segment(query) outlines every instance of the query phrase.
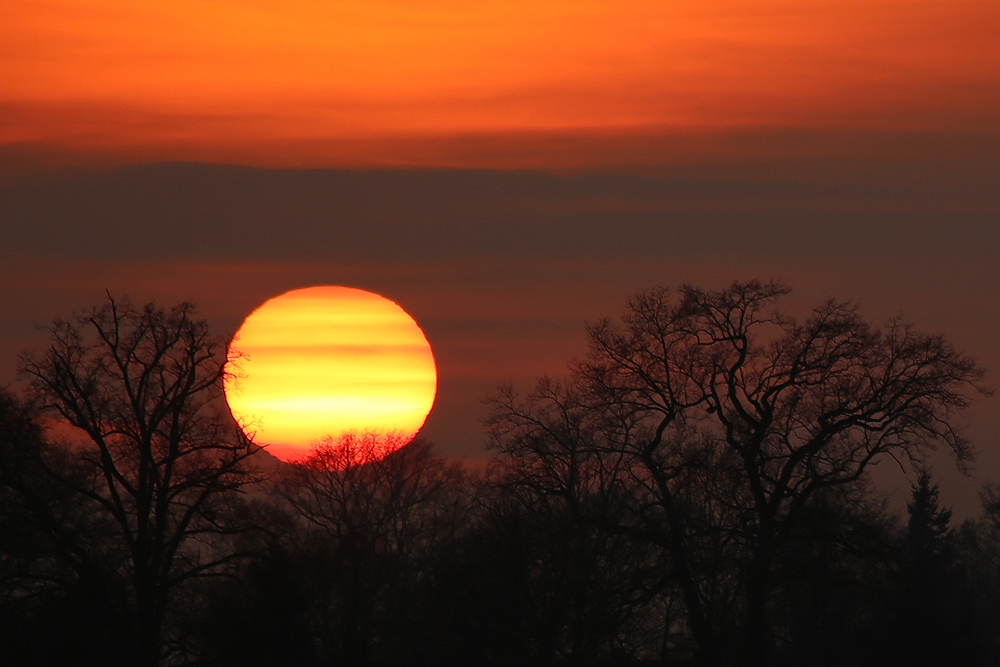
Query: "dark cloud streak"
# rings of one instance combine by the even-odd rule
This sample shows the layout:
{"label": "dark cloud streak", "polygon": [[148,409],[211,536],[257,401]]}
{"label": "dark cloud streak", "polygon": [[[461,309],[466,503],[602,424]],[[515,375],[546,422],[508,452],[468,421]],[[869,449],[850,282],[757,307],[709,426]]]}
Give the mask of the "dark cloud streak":
{"label": "dark cloud streak", "polygon": [[[831,296],[858,300],[876,322],[900,312],[926,330],[943,332],[996,373],[1000,365],[995,333],[1000,324],[998,173],[988,146],[973,159],[964,153],[851,160],[768,161],[723,166],[697,165],[641,172],[567,173],[473,170],[280,170],[182,164],[10,175],[0,180],[3,244],[0,248],[0,383],[12,382],[15,355],[42,339],[33,326],[102,300],[104,290],[167,302],[192,298],[220,334],[232,334],[244,316],[266,299],[293,288],[326,283],[353,285],[385,294],[412,312],[433,343],[441,372],[440,395],[425,431],[449,455],[483,455],[479,399],[508,377],[524,388],[540,372],[561,373],[567,360],[583,353],[583,323],[621,312],[626,295],[644,286],[690,282],[715,288],[750,276],[780,277],[793,285],[792,306],[805,309]],[[981,449],[980,477],[1000,478],[1000,423],[993,405],[975,409],[970,433]],[[956,505],[972,510],[977,485],[969,480],[951,480]]]}
{"label": "dark cloud streak", "polygon": [[8,221],[5,246],[23,252],[98,259],[271,260],[321,260],[435,262],[461,257],[504,257],[534,259],[684,256],[754,252],[779,255],[822,253],[866,254],[872,248],[899,254],[951,251],[978,254],[987,248],[979,241],[993,231],[1000,204],[993,195],[998,179],[987,170],[969,168],[961,174],[946,166],[933,171],[925,165],[878,164],[806,169],[761,167],[677,171],[654,175],[612,174],[554,175],[541,172],[266,170],[198,165],[161,165],[41,176],[0,182],[0,204]]}

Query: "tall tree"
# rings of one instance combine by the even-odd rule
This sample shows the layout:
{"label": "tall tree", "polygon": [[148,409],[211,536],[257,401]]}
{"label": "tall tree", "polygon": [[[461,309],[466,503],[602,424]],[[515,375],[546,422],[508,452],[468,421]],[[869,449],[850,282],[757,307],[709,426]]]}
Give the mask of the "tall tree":
{"label": "tall tree", "polygon": [[418,439],[384,457],[386,438],[375,434],[347,433],[335,439],[327,438],[294,466],[288,467],[280,477],[276,489],[298,527],[285,536],[290,551],[310,564],[302,568],[311,579],[311,624],[326,654],[339,663],[351,665],[406,656],[396,643],[413,623],[411,618],[433,549],[458,528],[468,503],[460,466],[432,454],[431,445]]}
{"label": "tall tree", "polygon": [[[751,281],[713,292],[683,285],[676,298],[666,289],[647,290],[632,298],[619,323],[606,319],[589,328],[590,354],[574,366],[567,392],[538,392],[523,399],[508,391],[495,398],[490,422],[495,445],[502,452],[545,464],[555,459],[554,436],[573,438],[582,414],[593,427],[588,446],[644,490],[632,519],[621,527],[660,540],[667,549],[687,608],[689,625],[709,661],[717,641],[706,605],[706,580],[692,552],[709,520],[739,548],[744,654],[750,664],[768,664],[773,649],[768,607],[774,585],[774,565],[817,492],[861,479],[870,465],[885,457],[920,461],[927,448],[939,444],[950,448],[961,465],[971,458],[971,449],[954,420],[975,392],[987,392],[979,383],[985,372],[941,336],[922,334],[896,318],[880,329],[865,321],[854,304],[827,301],[800,323],[777,310],[776,303],[790,291],[784,285]],[[714,519],[698,508],[711,507]]]}
{"label": "tall tree", "polygon": [[957,664],[976,664],[981,647],[972,612],[973,598],[965,580],[967,574],[959,562],[954,531],[950,527],[951,511],[940,507],[938,485],[933,483],[930,472],[922,468],[912,488],[911,499],[907,506],[908,519],[906,529],[900,540],[884,644],[890,650],[883,660],[888,664],[920,666],[953,662]]}
{"label": "tall tree", "polygon": [[117,602],[122,597],[116,574],[117,560],[107,558],[108,544],[109,518],[87,499],[46,471],[58,468],[61,478],[82,478],[74,460],[47,441],[37,415],[4,388],[0,388],[0,640],[7,663],[27,666],[56,664],[93,665],[120,664],[128,656],[126,618]]}
{"label": "tall tree", "polygon": [[906,559],[917,571],[928,572],[941,568],[951,557],[951,536],[950,523],[952,512],[939,506],[939,485],[931,483],[931,472],[922,468],[912,488],[911,500],[907,504],[908,521],[905,542]]}
{"label": "tall tree", "polygon": [[39,451],[38,463],[53,479],[99,508],[109,519],[128,592],[127,611],[133,625],[132,663],[146,667],[158,664],[164,654],[163,630],[174,592],[188,580],[210,574],[235,557],[219,543],[217,537],[240,529],[226,522],[231,495],[251,478],[246,460],[256,448],[220,409],[221,382],[226,372],[226,340],[210,336],[205,322],[196,318],[193,306],[185,302],[166,310],[150,303],[140,307],[109,297],[107,303],[81,312],[69,320],[56,320],[49,329],[51,341],[45,352],[23,355],[19,370],[29,382],[28,391],[40,407],[57,421],[69,425],[77,437],[59,455],[72,459],[71,474]]}

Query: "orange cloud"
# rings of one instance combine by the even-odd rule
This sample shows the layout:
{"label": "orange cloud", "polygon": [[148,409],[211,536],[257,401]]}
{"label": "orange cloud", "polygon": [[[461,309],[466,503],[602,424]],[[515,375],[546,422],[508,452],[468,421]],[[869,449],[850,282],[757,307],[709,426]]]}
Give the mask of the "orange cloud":
{"label": "orange cloud", "polygon": [[0,11],[0,142],[7,145],[124,159],[191,159],[273,165],[464,161],[454,138],[488,135],[617,136],[716,134],[752,129],[837,127],[942,130],[954,125],[994,128],[1000,77],[995,51],[995,29],[1000,13],[996,0],[754,0],[650,0],[529,2],[520,0],[340,0],[246,0],[239,2],[182,0],[160,5],[118,0],[8,0]]}

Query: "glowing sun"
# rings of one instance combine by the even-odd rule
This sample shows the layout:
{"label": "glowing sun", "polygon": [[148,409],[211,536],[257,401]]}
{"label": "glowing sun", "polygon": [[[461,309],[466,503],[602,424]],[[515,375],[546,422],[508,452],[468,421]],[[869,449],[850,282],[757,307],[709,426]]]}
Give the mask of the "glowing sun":
{"label": "glowing sun", "polygon": [[422,426],[435,400],[437,373],[430,345],[419,326],[399,305],[375,293],[343,286],[320,286],[294,290],[268,300],[246,318],[230,346],[230,374],[224,385],[227,402],[238,423],[273,455],[286,462],[307,456],[316,443],[352,440],[352,436],[377,434],[384,442],[382,456],[407,443]]}

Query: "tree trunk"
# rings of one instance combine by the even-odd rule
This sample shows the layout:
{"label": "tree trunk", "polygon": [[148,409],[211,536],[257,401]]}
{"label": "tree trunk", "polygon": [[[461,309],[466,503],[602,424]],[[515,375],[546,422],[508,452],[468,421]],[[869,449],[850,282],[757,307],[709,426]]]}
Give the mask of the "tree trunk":
{"label": "tree trunk", "polygon": [[136,629],[134,663],[136,667],[158,667],[160,660],[160,640],[159,623],[152,608],[142,608],[146,605],[141,605],[136,611]]}
{"label": "tree trunk", "polygon": [[771,557],[769,548],[759,548],[748,566],[745,579],[746,613],[744,624],[744,647],[746,664],[752,667],[769,667],[771,663],[771,630],[767,607],[767,603],[770,591],[770,575]]}
{"label": "tree trunk", "polygon": [[719,661],[719,649],[718,642],[705,613],[697,583],[688,558],[685,541],[685,533],[681,519],[671,502],[665,503],[669,517],[669,550],[675,575],[678,581],[687,613],[687,622],[698,648],[697,662],[706,667],[715,667]]}

